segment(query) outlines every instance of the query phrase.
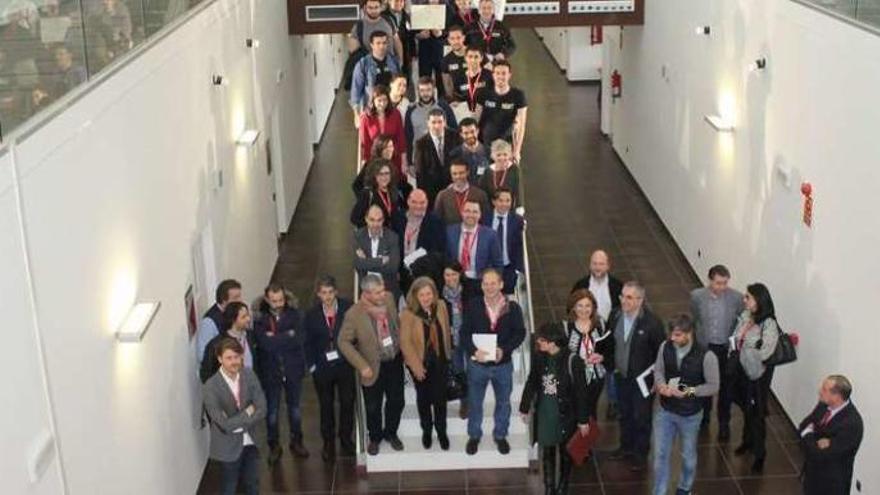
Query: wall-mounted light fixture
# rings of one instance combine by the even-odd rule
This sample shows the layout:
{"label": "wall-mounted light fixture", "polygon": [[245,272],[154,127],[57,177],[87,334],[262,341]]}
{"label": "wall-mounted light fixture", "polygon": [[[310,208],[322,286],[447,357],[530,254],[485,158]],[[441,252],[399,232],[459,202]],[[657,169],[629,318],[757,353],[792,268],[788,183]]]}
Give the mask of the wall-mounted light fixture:
{"label": "wall-mounted light fixture", "polygon": [[215,86],[228,86],[229,84],[229,80],[221,75],[217,74],[213,74],[211,78],[212,84]]}
{"label": "wall-mounted light fixture", "polygon": [[767,61],[765,57],[761,57],[748,65],[748,70],[751,72],[755,72],[761,70],[761,71],[765,69],[767,64]]}
{"label": "wall-mounted light fixture", "polygon": [[709,36],[711,33],[711,26],[707,25],[703,26],[699,26],[695,28],[695,33],[698,35],[704,35]]}
{"label": "wall-mounted light fixture", "polygon": [[244,129],[236,140],[237,145],[246,147],[253,146],[257,140],[260,134],[260,131],[255,129]]}
{"label": "wall-mounted light fixture", "polygon": [[246,41],[246,46],[249,48],[259,48],[261,42],[257,39],[251,38],[247,38]]}
{"label": "wall-mounted light fixture", "polygon": [[160,306],[160,302],[145,302],[143,303],[136,303],[130,310],[116,331],[116,337],[119,342],[135,343],[140,342],[158,311]]}
{"label": "wall-mounted light fixture", "polygon": [[718,115],[707,115],[703,118],[705,118],[706,122],[710,124],[716,131],[723,132],[733,132],[735,128],[733,122],[729,119],[724,118]]}

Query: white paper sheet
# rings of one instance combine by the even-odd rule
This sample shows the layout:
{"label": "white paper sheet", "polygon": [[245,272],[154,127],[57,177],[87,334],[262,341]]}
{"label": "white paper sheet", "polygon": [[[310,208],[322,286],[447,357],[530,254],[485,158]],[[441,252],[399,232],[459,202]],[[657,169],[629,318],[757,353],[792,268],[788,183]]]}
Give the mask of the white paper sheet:
{"label": "white paper sheet", "polygon": [[651,391],[647,386],[646,380],[649,375],[654,372],[654,366],[653,364],[639,375],[636,379],[636,381],[642,394],[644,398],[648,398],[651,392]]}
{"label": "white paper sheet", "polygon": [[475,346],[478,350],[488,353],[490,357],[487,361],[495,361],[497,345],[497,334],[473,334],[472,339]]}
{"label": "white paper sheet", "polygon": [[406,268],[410,268],[413,263],[424,256],[427,255],[427,251],[423,248],[419,248],[405,257],[403,261]]}
{"label": "white paper sheet", "polygon": [[71,19],[68,17],[46,17],[41,19],[40,24],[40,29],[41,39],[44,44],[57,43],[61,43],[65,41],[68,30],[72,23]]}
{"label": "white paper sheet", "polygon": [[411,31],[428,30],[441,30],[445,29],[446,15],[446,5],[413,5],[411,8]]}

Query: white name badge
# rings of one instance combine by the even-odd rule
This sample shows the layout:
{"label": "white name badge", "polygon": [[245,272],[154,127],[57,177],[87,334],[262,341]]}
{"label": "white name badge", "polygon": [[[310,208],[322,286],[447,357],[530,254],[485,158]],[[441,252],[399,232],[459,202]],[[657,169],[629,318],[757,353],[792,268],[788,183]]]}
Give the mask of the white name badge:
{"label": "white name badge", "polygon": [[385,347],[389,347],[393,346],[393,340],[391,336],[387,336],[389,337],[385,337],[382,341],[382,345]]}
{"label": "white name badge", "polygon": [[478,166],[477,171],[477,175],[480,176],[484,175],[486,168],[486,166]]}
{"label": "white name badge", "polygon": [[506,110],[510,110],[514,108],[514,104],[512,103],[503,103],[501,106],[502,109]]}
{"label": "white name badge", "polygon": [[331,362],[336,360],[340,358],[339,357],[338,351],[330,351],[325,354],[327,362]]}

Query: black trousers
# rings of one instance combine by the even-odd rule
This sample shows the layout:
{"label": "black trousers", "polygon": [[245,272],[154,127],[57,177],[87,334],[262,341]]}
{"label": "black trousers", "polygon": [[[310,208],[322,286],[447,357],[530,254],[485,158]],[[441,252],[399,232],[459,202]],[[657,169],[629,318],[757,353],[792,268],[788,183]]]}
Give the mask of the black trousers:
{"label": "black trousers", "polygon": [[[730,420],[732,396],[730,390],[730,380],[725,372],[727,364],[729,346],[725,344],[721,345],[717,344],[709,344],[708,350],[714,353],[717,359],[720,373],[720,386],[718,395],[717,414],[719,425],[729,425]],[[704,399],[704,412],[702,421],[708,423],[711,417],[711,413],[713,406],[713,397],[708,397]]]}
{"label": "black trousers", "polygon": [[502,276],[503,282],[503,292],[506,296],[514,293],[516,288],[517,277],[517,273],[515,268],[513,264],[509,264],[503,268]]}
{"label": "black trousers", "polygon": [[445,87],[442,78],[442,64],[444,43],[442,39],[432,38],[417,41],[418,49],[419,77],[430,76],[434,77],[436,87],[439,95],[445,95]]}
{"label": "black trousers", "polygon": [[566,446],[568,442],[564,442],[556,446],[544,446],[542,449],[542,459],[543,475],[545,488],[553,491],[558,495],[564,495],[568,493],[568,488],[572,467],[572,460],[568,453]]}
{"label": "black trousers", "polygon": [[649,455],[652,426],[652,414],[653,394],[644,399],[635,378],[626,378],[619,374],[614,374],[618,393],[618,407],[620,427],[620,449],[633,454],[638,460],[645,461]]}
{"label": "black trousers", "polygon": [[770,389],[774,368],[769,366],[758,380],[749,380],[740,369],[741,377],[741,384],[744,388],[742,406],[744,416],[744,425],[742,443],[750,447],[752,452],[756,459],[764,459],[766,455],[766,419]]}
{"label": "black trousers", "polygon": [[447,417],[446,382],[448,363],[434,360],[426,366],[426,375],[424,380],[420,381],[414,379],[420,423],[423,433],[431,433],[432,429],[436,429],[438,436],[447,434]]}
{"label": "black trousers", "polygon": [[356,385],[354,370],[349,364],[341,363],[316,372],[313,377],[316,392],[319,400],[321,436],[325,443],[333,442],[336,432],[335,397],[338,393],[339,405],[339,412],[338,431],[340,442],[343,446],[353,447],[355,389]]}
{"label": "black trousers", "polygon": [[[404,376],[402,354],[398,352],[394,359],[381,363],[380,368],[376,382],[370,386],[363,386],[364,400],[367,419],[367,427],[370,441],[378,442],[391,436],[396,436],[404,406]],[[384,427],[383,424],[383,401],[384,403]]]}

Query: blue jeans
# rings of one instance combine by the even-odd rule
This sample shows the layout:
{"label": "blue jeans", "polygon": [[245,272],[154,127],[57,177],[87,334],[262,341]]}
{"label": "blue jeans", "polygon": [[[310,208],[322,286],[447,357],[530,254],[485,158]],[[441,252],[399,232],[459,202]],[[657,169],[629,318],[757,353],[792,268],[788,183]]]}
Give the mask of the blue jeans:
{"label": "blue jeans", "polygon": [[510,396],[512,392],[513,370],[512,362],[496,365],[486,365],[469,361],[467,374],[468,378],[468,400],[469,404],[468,425],[468,436],[473,439],[480,439],[482,435],[483,405],[487,386],[491,382],[495,397],[494,421],[493,438],[498,439],[506,438],[508,433],[511,413]]}
{"label": "blue jeans", "polygon": [[250,445],[244,447],[239,457],[236,461],[228,462],[221,462],[222,472],[222,495],[235,495],[238,484],[240,480],[246,494],[249,495],[257,495],[259,492],[258,469],[258,451],[255,445]]}
{"label": "blue jeans", "polygon": [[279,414],[282,388],[285,394],[291,439],[301,440],[303,435],[301,421],[300,399],[302,386],[302,377],[295,377],[282,380],[266,380],[265,391],[267,410],[266,420],[267,424],[267,440],[270,447],[278,446],[279,438]]}
{"label": "blue jeans", "polygon": [[452,366],[455,372],[460,373],[467,373],[467,366],[468,358],[465,347],[462,342],[453,349]]}
{"label": "blue jeans", "polygon": [[618,393],[614,373],[610,372],[606,374],[606,386],[607,398],[610,405],[617,405],[618,399]]}
{"label": "blue jeans", "polygon": [[702,410],[695,414],[688,416],[682,416],[668,411],[660,407],[655,419],[654,430],[654,495],[666,495],[670,475],[669,460],[676,434],[680,435],[682,459],[683,457],[681,478],[678,485],[678,489],[690,493],[695,477],[697,462],[697,443],[701,420],[703,416]]}

